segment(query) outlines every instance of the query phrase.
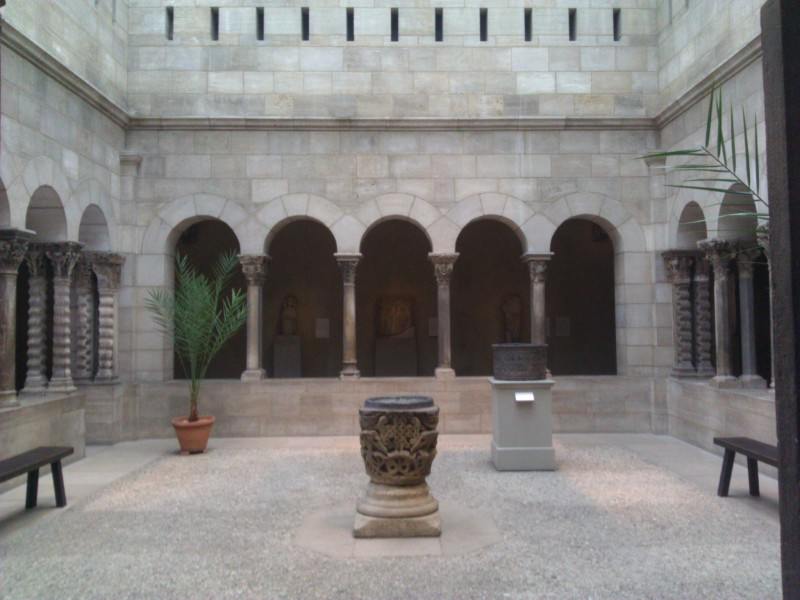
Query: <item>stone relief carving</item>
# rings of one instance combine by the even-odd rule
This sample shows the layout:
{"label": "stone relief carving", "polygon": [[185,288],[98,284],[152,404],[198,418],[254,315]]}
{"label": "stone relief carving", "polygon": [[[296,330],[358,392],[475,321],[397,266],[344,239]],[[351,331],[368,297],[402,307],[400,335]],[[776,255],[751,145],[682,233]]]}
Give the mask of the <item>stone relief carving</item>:
{"label": "stone relief carving", "polygon": [[413,302],[410,298],[392,297],[384,297],[379,300],[378,307],[378,335],[381,337],[406,337],[413,334],[414,323],[413,310]]}

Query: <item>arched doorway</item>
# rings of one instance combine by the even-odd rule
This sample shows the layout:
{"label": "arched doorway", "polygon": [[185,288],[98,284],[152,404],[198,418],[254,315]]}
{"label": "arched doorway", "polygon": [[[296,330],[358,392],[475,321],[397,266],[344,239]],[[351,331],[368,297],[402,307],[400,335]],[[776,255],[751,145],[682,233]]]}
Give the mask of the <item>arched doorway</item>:
{"label": "arched doorway", "polygon": [[521,258],[524,248],[517,234],[507,225],[498,221],[486,219],[472,222],[464,228],[457,239],[456,250],[459,256],[454,266],[451,282],[453,367],[458,376],[487,375],[492,372],[492,344],[503,342],[530,342],[530,289],[528,271]]}
{"label": "arched doorway", "polygon": [[[176,254],[187,256],[192,265],[201,273],[210,277],[212,273],[212,269],[220,254],[230,252],[239,253],[239,243],[233,230],[225,223],[216,219],[204,219],[192,223],[182,231],[175,245]],[[246,334],[243,328],[232,337],[212,361],[206,374],[207,378],[226,379],[238,379],[245,368],[246,360]],[[246,289],[246,281],[240,269],[223,294],[229,295],[231,289],[236,288],[244,293]],[[176,379],[186,379],[179,361],[175,356],[173,364],[173,374]]]}
{"label": "arched doorway", "polygon": [[264,291],[264,366],[271,377],[338,377],[342,363],[342,288],[341,275],[335,260],[336,244],[332,234],[324,225],[307,218],[286,223],[267,243],[266,252],[270,257]]}
{"label": "arched doorway", "polygon": [[393,219],[377,224],[365,234],[361,244],[362,258],[357,269],[356,285],[358,365],[363,376],[432,376],[437,363],[436,312],[436,288],[432,265],[428,257],[431,246],[426,234],[417,226],[408,221]]}
{"label": "arched doorway", "polygon": [[552,260],[548,270],[547,299],[550,367],[554,375],[596,375],[617,373],[615,306],[614,244],[604,228],[591,220],[580,218],[566,220],[556,231],[551,242]]}

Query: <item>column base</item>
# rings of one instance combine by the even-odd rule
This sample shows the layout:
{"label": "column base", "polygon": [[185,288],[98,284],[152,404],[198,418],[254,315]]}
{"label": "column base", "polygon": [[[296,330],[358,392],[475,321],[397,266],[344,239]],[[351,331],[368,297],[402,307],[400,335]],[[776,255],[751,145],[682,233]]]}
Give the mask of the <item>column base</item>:
{"label": "column base", "polygon": [[[693,366],[680,366],[678,367],[673,367],[671,373],[671,377],[676,378],[691,378],[698,377],[698,373]],[[714,375],[712,372],[710,376]]]}
{"label": "column base", "polygon": [[743,375],[739,377],[739,380],[742,388],[751,389],[767,389],[767,383],[765,379],[755,373],[754,375]]}
{"label": "column base", "polygon": [[20,403],[15,390],[8,390],[4,391],[0,391],[0,408],[5,408],[10,407],[19,406]]}
{"label": "column base", "polygon": [[733,376],[719,376],[719,375],[712,378],[709,383],[714,387],[723,389],[740,388],[741,386],[738,378]]}
{"label": "column base", "polygon": [[47,390],[47,381],[42,378],[27,378],[23,388],[20,392],[20,394],[27,395],[37,395],[44,394]]}
{"label": "column base", "polygon": [[53,377],[50,381],[47,390],[50,393],[70,393],[76,391],[77,389],[71,377]]}
{"label": "column base", "polygon": [[435,370],[435,377],[438,379],[454,379],[456,375],[454,370],[449,367],[437,367]]}
{"label": "column base", "polygon": [[266,373],[264,369],[247,369],[242,373],[241,377],[241,381],[246,382],[251,382],[264,380],[266,377]]}
{"label": "column base", "polygon": [[340,379],[356,379],[360,378],[360,371],[356,367],[350,366],[346,366],[340,373]]}

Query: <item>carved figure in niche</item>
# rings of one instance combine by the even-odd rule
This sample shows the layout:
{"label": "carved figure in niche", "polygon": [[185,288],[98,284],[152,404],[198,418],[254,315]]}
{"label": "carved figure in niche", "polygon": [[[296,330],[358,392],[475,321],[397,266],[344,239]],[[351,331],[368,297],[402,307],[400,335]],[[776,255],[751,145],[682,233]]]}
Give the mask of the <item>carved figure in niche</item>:
{"label": "carved figure in niche", "polygon": [[379,299],[378,308],[378,333],[380,337],[402,337],[410,334],[413,330],[414,325],[413,318],[413,301],[409,298],[387,297]]}
{"label": "carved figure in niche", "polygon": [[521,342],[522,318],[522,301],[519,296],[513,295],[506,298],[501,307],[503,318],[503,334],[504,342],[509,343]]}
{"label": "carved figure in niche", "polygon": [[281,308],[280,321],[280,335],[290,336],[297,335],[298,328],[297,323],[297,309],[298,301],[296,297],[292,295],[290,295],[285,298]]}

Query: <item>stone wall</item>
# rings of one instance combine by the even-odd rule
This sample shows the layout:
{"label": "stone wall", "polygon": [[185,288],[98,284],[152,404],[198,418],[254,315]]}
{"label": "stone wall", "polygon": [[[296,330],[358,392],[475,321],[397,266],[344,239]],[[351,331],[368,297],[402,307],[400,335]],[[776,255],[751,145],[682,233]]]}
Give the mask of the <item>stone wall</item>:
{"label": "stone wall", "polygon": [[113,101],[124,106],[126,102],[128,71],[127,64],[128,38],[127,33],[128,6],[129,0],[10,0],[2,11],[2,16],[10,25],[54,57],[73,73],[87,82]]}
{"label": "stone wall", "polygon": [[[658,102],[656,0],[616,0],[613,7],[621,9],[622,38],[614,41],[612,4],[581,0],[568,3],[532,2],[532,41],[524,41],[524,7],[508,0],[491,2],[488,11],[488,40],[479,41],[479,6],[460,0],[444,4],[443,10],[444,40],[434,42],[434,7],[442,5],[427,1],[399,7],[399,42],[390,41],[390,8],[370,1],[354,7],[355,39],[346,42],[345,7],[310,2],[310,40],[301,42],[301,4],[272,3],[265,7],[265,41],[256,39],[256,7],[265,5],[257,0],[195,0],[174,5],[174,40],[166,38],[166,6],[173,2],[132,0],[130,8],[129,67],[129,105],[138,116],[244,116],[349,118],[575,116],[651,116]],[[219,6],[219,41],[211,41],[211,6]],[[569,41],[569,8],[577,9],[577,40]]]}

